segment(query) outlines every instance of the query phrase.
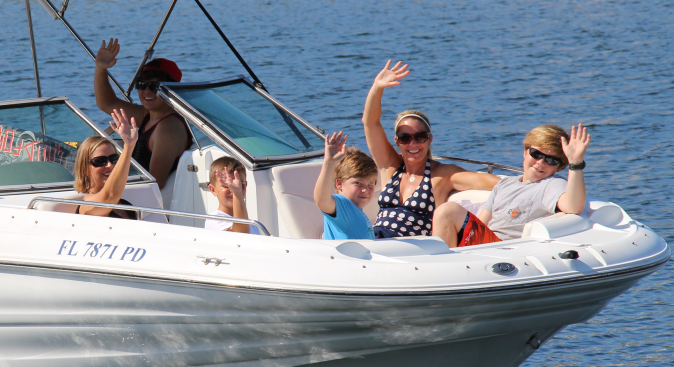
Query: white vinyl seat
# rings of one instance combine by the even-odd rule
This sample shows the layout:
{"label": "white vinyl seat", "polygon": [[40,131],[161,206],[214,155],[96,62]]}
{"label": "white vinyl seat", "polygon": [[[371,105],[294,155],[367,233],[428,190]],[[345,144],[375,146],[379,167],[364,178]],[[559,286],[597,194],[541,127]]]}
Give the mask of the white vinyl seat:
{"label": "white vinyl seat", "polygon": [[[323,161],[316,161],[299,164],[275,167],[270,170],[270,178],[280,214],[291,237],[296,238],[317,239],[322,237],[323,231],[323,216],[313,200],[313,193]],[[377,199],[381,190],[378,184],[373,199],[363,211],[373,223],[378,211]]]}
{"label": "white vinyl seat", "polygon": [[197,146],[193,143],[190,149],[184,151],[180,158],[178,162],[177,169],[169,174],[165,183],[164,187],[160,190],[162,198],[162,209],[171,209],[171,202],[173,199],[173,194],[175,190],[176,180],[180,179],[177,176],[179,173],[185,175],[192,173],[187,171],[187,166],[193,163],[192,158],[192,154],[193,150]]}

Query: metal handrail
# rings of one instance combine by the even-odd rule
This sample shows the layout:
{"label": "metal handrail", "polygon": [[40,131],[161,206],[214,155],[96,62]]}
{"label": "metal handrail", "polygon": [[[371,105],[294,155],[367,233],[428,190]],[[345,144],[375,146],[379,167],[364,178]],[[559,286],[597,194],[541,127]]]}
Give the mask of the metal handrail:
{"label": "metal handrail", "polygon": [[146,51],[127,89],[124,93],[128,97],[130,97],[131,90],[134,88],[135,83],[143,69],[148,59],[151,59],[154,53],[154,47],[156,44],[160,35],[162,32],[172,12],[177,0],[172,0],[168,10],[164,17],[162,22],[153,39],[150,45]]}
{"label": "metal handrail", "polygon": [[[67,5],[59,12],[50,0],[38,0],[49,14],[54,20],[60,20],[80,44],[91,58],[95,60],[96,56],[90,48],[70,24],[64,17],[65,8]],[[128,102],[132,102],[131,96],[127,95],[122,87],[108,70],[107,73],[109,79],[122,95]]]}
{"label": "metal handrail", "polygon": [[254,220],[235,218],[227,218],[218,216],[192,213],[145,207],[116,204],[101,203],[79,200],[44,197],[35,197],[30,202],[27,209],[35,209],[36,202],[50,202],[75,205],[82,205],[96,207],[134,211],[137,213],[137,220],[143,220],[142,213],[151,213],[177,216],[200,219],[208,219],[231,222],[256,226],[264,236],[271,236],[265,226],[261,223]]}
{"label": "metal handrail", "polygon": [[481,161],[461,158],[444,156],[434,155],[433,154],[432,158],[438,160],[450,160],[468,163],[478,164],[482,165],[487,166],[488,173],[493,174],[493,168],[499,168],[520,173],[524,171],[520,168],[499,164],[485,161]]}

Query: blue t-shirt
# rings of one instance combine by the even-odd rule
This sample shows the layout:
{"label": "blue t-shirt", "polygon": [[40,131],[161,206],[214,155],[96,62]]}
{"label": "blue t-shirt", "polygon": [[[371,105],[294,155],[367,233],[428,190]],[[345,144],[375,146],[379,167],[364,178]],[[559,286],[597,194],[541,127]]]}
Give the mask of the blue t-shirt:
{"label": "blue t-shirt", "polygon": [[374,234],[371,222],[362,210],[357,207],[354,203],[342,195],[338,194],[331,195],[335,199],[336,207],[336,211],[334,217],[323,212],[324,218],[324,239],[332,240],[335,239],[374,239]]}

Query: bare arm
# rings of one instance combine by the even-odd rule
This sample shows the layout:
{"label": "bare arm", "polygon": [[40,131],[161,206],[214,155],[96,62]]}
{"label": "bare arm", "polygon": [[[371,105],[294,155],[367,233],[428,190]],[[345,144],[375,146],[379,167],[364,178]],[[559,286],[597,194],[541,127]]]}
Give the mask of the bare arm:
{"label": "bare arm", "polygon": [[[557,203],[557,207],[563,212],[569,214],[580,214],[584,209],[586,198],[586,191],[583,174],[583,170],[569,170],[567,185],[567,191],[561,195]],[[584,160],[584,156],[591,140],[586,128],[579,124],[577,129],[572,127],[569,141],[562,137],[562,145],[564,152],[568,159],[570,164],[581,164]]]}
{"label": "bare arm", "polygon": [[[107,69],[115,65],[117,61],[116,57],[120,49],[117,39],[111,39],[108,45],[103,41],[101,47],[96,55],[94,79],[94,89],[97,107],[110,115],[114,109],[124,109],[128,117],[140,120],[145,114],[145,108],[141,105],[137,105],[118,98],[109,82]],[[106,128],[106,132],[111,133],[112,131]]]}
{"label": "bare arm", "polygon": [[314,199],[319,209],[323,212],[330,215],[334,215],[336,211],[336,204],[335,200],[332,196],[332,187],[334,186],[335,176],[334,170],[339,161],[344,157],[346,150],[346,144],[347,136],[340,131],[339,133],[333,133],[332,136],[326,134],[325,141],[325,152],[323,165],[316,184],[314,192]]}
{"label": "bare arm", "polygon": [[[123,150],[117,163],[113,169],[103,187],[98,193],[86,195],[84,200],[93,202],[117,204],[121,198],[124,191],[128,176],[130,165],[131,155],[136,143],[138,137],[138,133],[134,117],[129,121],[126,116],[124,110],[119,111],[114,110],[112,114],[114,122],[109,122],[114,131],[118,133],[125,143]],[[80,206],[80,214],[103,216],[107,216],[112,210],[107,208]]]}
{"label": "bare arm", "polygon": [[[245,199],[243,192],[243,187],[245,184],[240,179],[238,171],[229,171],[227,167],[224,167],[225,172],[217,171],[215,172],[216,176],[224,187],[228,187],[232,193],[233,217],[241,219],[248,219],[247,209]],[[227,230],[229,231],[241,233],[250,233],[250,225],[238,223],[233,223],[231,227]]]}
{"label": "bare arm", "polygon": [[492,174],[472,172],[459,167],[460,171],[459,171],[449,176],[455,190],[461,191],[468,190],[492,190],[495,185],[500,181],[500,178]]}
{"label": "bare arm", "polygon": [[150,147],[152,154],[150,162],[149,172],[154,176],[160,189],[164,187],[174,163],[175,159],[181,156],[185,149],[185,143],[188,138],[183,122],[174,116],[171,116],[160,122],[156,128],[151,138]]}
{"label": "bare arm", "polygon": [[368,148],[377,166],[381,171],[391,167],[397,168],[400,164],[401,158],[395,149],[388,140],[384,129],[381,123],[381,100],[383,96],[384,89],[402,84],[398,81],[407,76],[409,72],[406,65],[401,66],[401,62],[396,63],[390,70],[391,59],[389,60],[384,68],[377,76],[368,94],[366,101],[362,119]]}

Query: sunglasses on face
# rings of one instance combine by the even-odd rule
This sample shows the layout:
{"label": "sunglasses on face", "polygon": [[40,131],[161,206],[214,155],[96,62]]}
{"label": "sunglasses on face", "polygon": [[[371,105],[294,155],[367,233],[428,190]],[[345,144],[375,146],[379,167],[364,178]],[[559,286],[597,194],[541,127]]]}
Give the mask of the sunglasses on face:
{"label": "sunglasses on face", "polygon": [[102,156],[94,157],[90,160],[90,164],[95,167],[102,167],[106,166],[109,162],[114,165],[118,162],[120,155],[116,153],[109,156]]}
{"label": "sunglasses on face", "polygon": [[533,159],[538,160],[544,158],[544,162],[548,165],[552,166],[556,166],[560,164],[561,160],[553,156],[547,155],[529,146],[528,150],[529,154]]}
{"label": "sunglasses on face", "polygon": [[397,137],[398,142],[405,145],[410,143],[413,139],[414,140],[419,143],[424,143],[429,140],[429,133],[424,131],[420,132],[418,132],[414,134],[402,133],[398,134]]}
{"label": "sunglasses on face", "polygon": [[154,81],[156,82],[147,82],[138,80],[137,82],[136,80],[135,88],[140,91],[140,90],[144,90],[149,87],[150,91],[154,93],[156,92],[159,87],[160,83],[161,82]]}

